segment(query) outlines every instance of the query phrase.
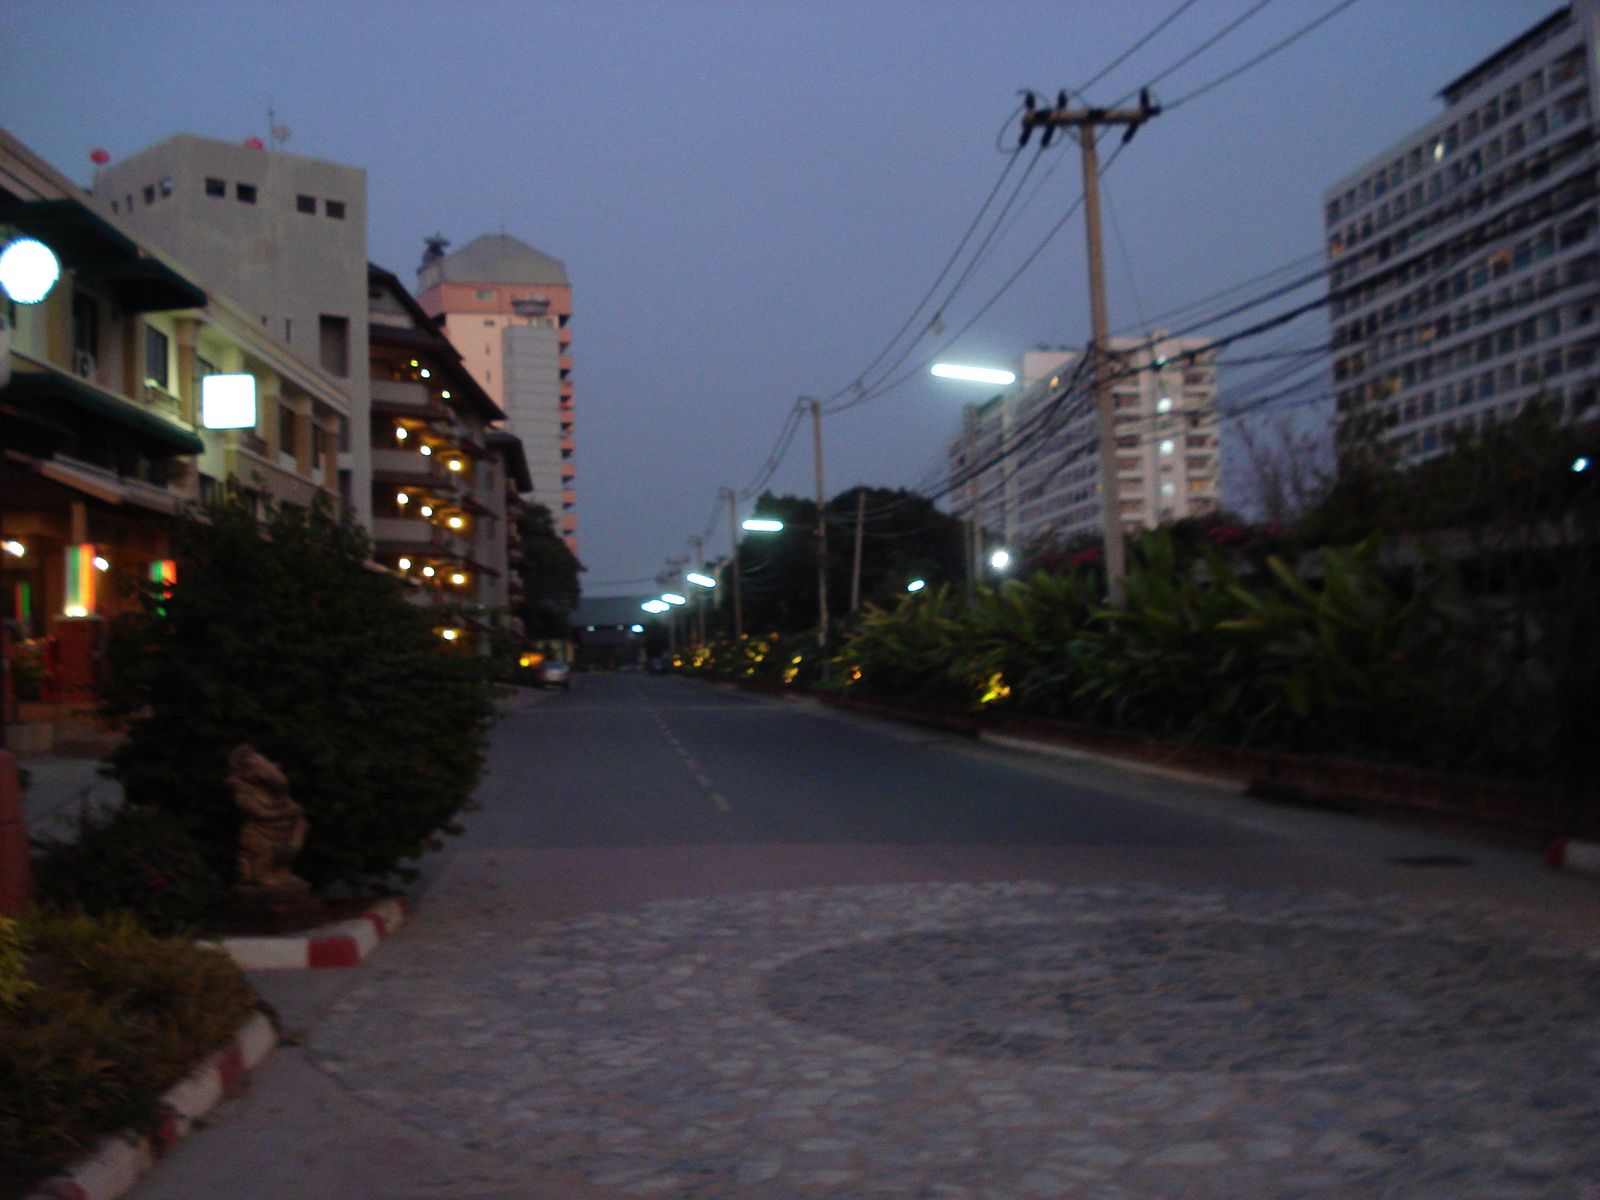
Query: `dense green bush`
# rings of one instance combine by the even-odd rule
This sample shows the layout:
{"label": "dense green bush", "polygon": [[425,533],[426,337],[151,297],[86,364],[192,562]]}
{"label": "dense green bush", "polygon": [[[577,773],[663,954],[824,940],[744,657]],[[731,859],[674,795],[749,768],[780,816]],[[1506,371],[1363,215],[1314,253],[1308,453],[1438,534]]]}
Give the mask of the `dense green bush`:
{"label": "dense green bush", "polygon": [[130,910],[152,934],[168,936],[191,932],[218,912],[227,895],[219,877],[207,862],[204,849],[175,815],[159,809],[125,806],[117,809],[80,815],[75,839],[47,841],[34,865],[39,901],[62,910],[79,910],[95,916]]}
{"label": "dense green bush", "polygon": [[1274,557],[1264,578],[1246,581],[1213,552],[1182,567],[1166,533],[1146,536],[1131,558],[1126,606],[1114,609],[1097,601],[1098,582],[1086,573],[1036,576],[979,592],[970,604],[953,591],[936,588],[905,598],[892,610],[868,609],[837,657],[836,674],[854,689],[961,706],[985,706],[1137,731],[1177,739],[1298,750],[1349,753],[1462,768],[1534,769],[1534,757],[1493,705],[1495,693],[1473,647],[1482,630],[1442,578],[1404,593],[1379,573],[1374,543],[1323,551],[1305,578]]}
{"label": "dense green bush", "polygon": [[101,1139],[128,1127],[152,1133],[159,1118],[159,1098],[237,1030],[256,1003],[242,976],[226,956],[197,948],[183,939],[155,939],[126,914],[116,918],[30,916],[16,926],[32,986],[0,1003],[0,1199],[9,1200],[26,1195],[34,1184],[92,1150]]}
{"label": "dense green bush", "polygon": [[334,519],[325,509],[271,511],[263,522],[245,497],[233,494],[178,530],[178,581],[165,595],[150,589],[140,613],[119,623],[111,641],[108,711],[134,718],[128,741],[112,755],[112,768],[131,803],[176,814],[201,844],[214,871],[232,880],[239,817],[224,783],[227,753],[244,741],[281,765],[310,824],[309,837],[293,869],[316,885],[368,882],[398,872],[453,824],[472,794],[483,760],[483,737],[492,713],[491,687],[476,660],[442,642],[427,611],[408,603],[399,580],[368,565],[370,545],[360,528]]}

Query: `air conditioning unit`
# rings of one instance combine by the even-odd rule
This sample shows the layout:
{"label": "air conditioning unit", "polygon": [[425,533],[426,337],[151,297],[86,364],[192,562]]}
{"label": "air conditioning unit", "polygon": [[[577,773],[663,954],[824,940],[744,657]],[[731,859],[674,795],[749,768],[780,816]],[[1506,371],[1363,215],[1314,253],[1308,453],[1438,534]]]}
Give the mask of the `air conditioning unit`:
{"label": "air conditioning unit", "polygon": [[85,350],[74,350],[73,355],[73,372],[81,378],[93,379],[97,371],[97,363],[94,355]]}

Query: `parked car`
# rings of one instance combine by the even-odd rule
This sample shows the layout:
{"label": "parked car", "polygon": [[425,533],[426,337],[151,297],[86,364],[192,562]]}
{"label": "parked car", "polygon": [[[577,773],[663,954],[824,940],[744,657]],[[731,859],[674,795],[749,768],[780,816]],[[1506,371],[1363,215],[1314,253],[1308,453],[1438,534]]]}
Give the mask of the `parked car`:
{"label": "parked car", "polygon": [[559,687],[565,690],[570,690],[570,668],[565,662],[555,659],[547,659],[538,666],[539,686],[544,687]]}

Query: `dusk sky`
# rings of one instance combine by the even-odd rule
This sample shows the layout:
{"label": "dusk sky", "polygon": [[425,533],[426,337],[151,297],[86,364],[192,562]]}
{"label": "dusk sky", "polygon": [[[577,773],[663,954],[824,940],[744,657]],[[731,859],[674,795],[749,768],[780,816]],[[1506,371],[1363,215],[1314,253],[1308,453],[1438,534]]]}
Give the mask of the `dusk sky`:
{"label": "dusk sky", "polygon": [[[590,594],[629,593],[706,526],[718,485],[745,486],[755,475],[796,395],[829,395],[850,383],[898,329],[948,256],[1005,164],[995,141],[1023,86],[1049,94],[1084,83],[1179,5],[1159,3],[283,3],[6,3],[0,7],[0,124],[82,184],[90,183],[89,151],[102,146],[118,159],[180,130],[230,140],[266,135],[268,99],[293,134],[286,149],[368,169],[372,259],[412,281],[425,236],[439,230],[457,245],[502,229],[565,261],[574,284],[579,540]],[[1259,67],[1149,123],[1106,178],[1112,324],[1119,329],[1318,251],[1322,189],[1438,111],[1437,89],[1556,7],[1550,0],[1361,0]],[[827,488],[912,485],[940,460],[963,403],[988,393],[919,375],[897,391],[827,421]],[[1088,329],[1082,222],[1075,219],[945,358],[1007,367],[1036,343],[1082,344]],[[987,300],[1078,195],[1077,152],[1069,143],[1040,159],[1029,182],[1049,176],[943,317],[952,332]],[[1275,0],[1155,88],[1168,102],[1235,67],[1325,12],[1336,0]],[[1109,103],[1174,63],[1261,0],[1199,0],[1088,94]],[[775,490],[811,491],[809,439],[798,442],[772,482]],[[711,546],[727,548],[725,516]]]}

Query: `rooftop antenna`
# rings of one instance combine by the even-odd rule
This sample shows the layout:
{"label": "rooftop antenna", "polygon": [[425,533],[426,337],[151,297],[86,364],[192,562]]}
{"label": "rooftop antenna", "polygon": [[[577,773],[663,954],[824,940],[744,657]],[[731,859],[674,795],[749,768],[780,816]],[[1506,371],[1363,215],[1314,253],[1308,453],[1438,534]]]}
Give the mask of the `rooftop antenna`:
{"label": "rooftop antenna", "polygon": [[288,126],[278,123],[276,118],[272,99],[269,95],[267,112],[269,137],[274,149],[282,149],[283,145],[289,140],[292,131]]}

